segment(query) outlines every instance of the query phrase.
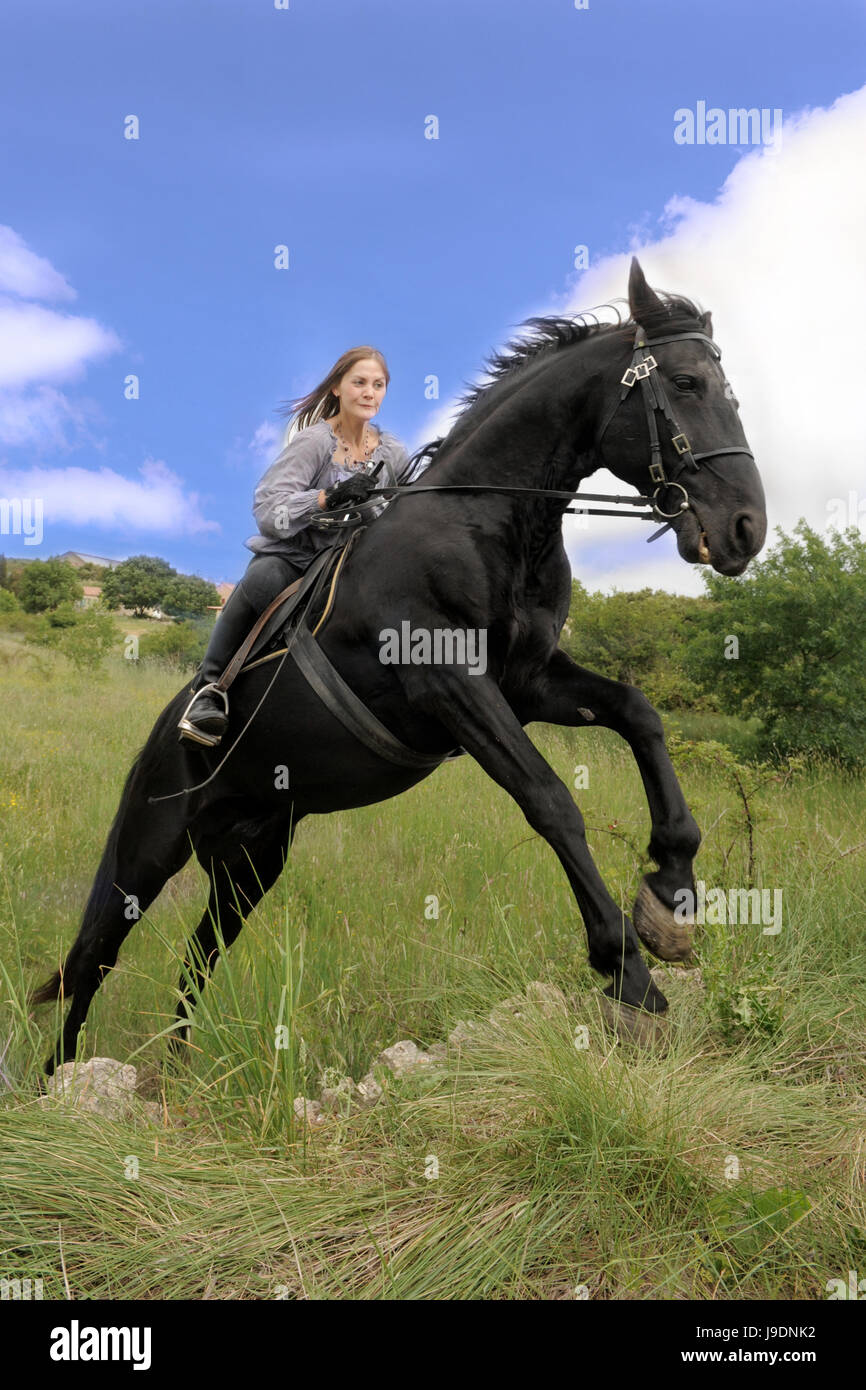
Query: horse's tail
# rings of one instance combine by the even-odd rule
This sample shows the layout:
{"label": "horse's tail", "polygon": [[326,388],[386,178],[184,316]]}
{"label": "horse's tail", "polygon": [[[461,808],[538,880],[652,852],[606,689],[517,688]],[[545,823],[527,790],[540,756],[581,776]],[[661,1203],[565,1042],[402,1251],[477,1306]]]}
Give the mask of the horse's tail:
{"label": "horse's tail", "polygon": [[126,779],[117,812],[109,833],[95,879],[83,913],[80,929],[64,963],[48,980],[29,994],[29,1002],[32,1007],[61,998],[70,999],[76,987],[76,970],[83,951],[97,932],[101,918],[112,897],[117,895],[118,850],[125,819],[132,800],[132,788],[146,749],[142,749],[136,757]]}

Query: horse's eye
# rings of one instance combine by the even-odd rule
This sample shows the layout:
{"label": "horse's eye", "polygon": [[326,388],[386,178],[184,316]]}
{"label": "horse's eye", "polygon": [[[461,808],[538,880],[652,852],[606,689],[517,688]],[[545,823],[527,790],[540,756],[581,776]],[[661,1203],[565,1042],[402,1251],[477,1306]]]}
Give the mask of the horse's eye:
{"label": "horse's eye", "polygon": [[694,377],[685,375],[679,375],[673,379],[674,383],[678,390],[685,392],[695,391],[698,383]]}

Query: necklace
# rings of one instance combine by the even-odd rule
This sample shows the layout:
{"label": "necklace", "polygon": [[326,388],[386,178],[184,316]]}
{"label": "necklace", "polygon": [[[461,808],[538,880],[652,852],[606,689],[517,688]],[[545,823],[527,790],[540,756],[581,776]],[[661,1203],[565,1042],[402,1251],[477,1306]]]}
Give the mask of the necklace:
{"label": "necklace", "polygon": [[335,435],[341,443],[345,453],[343,464],[347,467],[353,466],[358,467],[367,463],[373,450],[367,444],[369,425],[365,422],[361,447],[362,459],[351,459],[352,449],[350,445],[345,439],[338,424],[334,430]]}

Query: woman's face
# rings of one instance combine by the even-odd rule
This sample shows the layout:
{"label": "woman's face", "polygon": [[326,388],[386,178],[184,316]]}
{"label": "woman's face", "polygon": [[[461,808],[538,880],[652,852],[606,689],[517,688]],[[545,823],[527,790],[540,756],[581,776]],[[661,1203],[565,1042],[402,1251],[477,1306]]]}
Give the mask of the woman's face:
{"label": "woman's face", "polygon": [[361,359],[340,379],[339,386],[333,389],[339,400],[341,416],[360,423],[368,421],[378,412],[387,388],[383,369],[375,359]]}

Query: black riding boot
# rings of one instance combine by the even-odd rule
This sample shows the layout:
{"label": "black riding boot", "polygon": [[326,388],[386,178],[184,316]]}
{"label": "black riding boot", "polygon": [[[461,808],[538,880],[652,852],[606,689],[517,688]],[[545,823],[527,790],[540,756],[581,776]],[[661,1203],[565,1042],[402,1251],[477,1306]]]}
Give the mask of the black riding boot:
{"label": "black riding boot", "polygon": [[192,686],[196,693],[177,726],[181,733],[181,737],[197,743],[213,746],[219,743],[228,726],[228,695],[209,688],[217,681],[252,628],[262,609],[249,602],[241,584],[237,585],[217,619],[204,658]]}

